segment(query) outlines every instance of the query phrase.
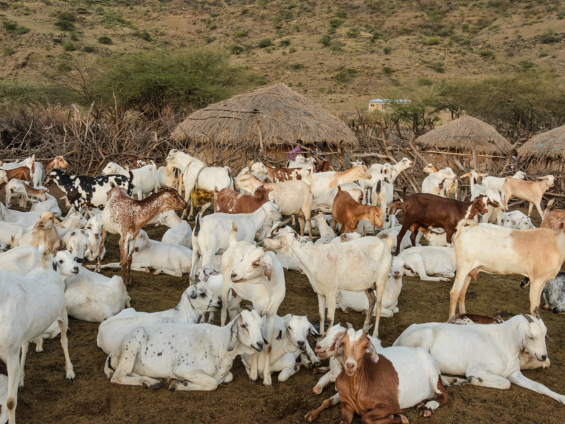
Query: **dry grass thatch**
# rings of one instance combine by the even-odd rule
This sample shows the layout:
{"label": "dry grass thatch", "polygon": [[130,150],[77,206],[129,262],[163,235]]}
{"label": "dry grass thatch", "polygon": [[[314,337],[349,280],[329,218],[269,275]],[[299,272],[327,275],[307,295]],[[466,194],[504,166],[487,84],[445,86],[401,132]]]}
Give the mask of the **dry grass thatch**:
{"label": "dry grass thatch", "polygon": [[340,142],[343,147],[353,147],[357,145],[357,140],[354,134],[343,121],[323,109],[307,98],[297,93],[282,83],[274,86],[258,89],[209,106],[193,113],[175,129],[171,136],[174,141],[193,139],[204,144],[215,143],[221,146],[246,144],[255,147],[263,146],[267,148],[284,145],[293,146],[298,140],[302,140],[302,144],[307,145],[317,142],[325,142],[332,146]]}
{"label": "dry grass thatch", "polygon": [[556,159],[565,157],[565,126],[562,126],[537,135],[533,137],[518,149],[519,157],[521,159],[535,158],[536,159]]}
{"label": "dry grass thatch", "polygon": [[477,153],[484,154],[506,154],[512,151],[512,145],[490,125],[476,118],[466,115],[441,126],[421,136],[415,140],[415,143],[425,148],[437,147],[443,149],[454,149],[460,151],[471,152],[476,145]]}

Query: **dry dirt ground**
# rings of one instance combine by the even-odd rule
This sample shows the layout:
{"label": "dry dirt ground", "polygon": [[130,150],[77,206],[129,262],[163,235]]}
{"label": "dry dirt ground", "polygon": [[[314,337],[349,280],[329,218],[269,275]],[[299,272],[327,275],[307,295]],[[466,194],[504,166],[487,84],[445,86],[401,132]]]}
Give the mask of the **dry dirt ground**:
{"label": "dry dirt ground", "polygon": [[[332,386],[321,395],[313,395],[312,389],[320,376],[304,369],[284,383],[279,383],[275,376],[272,389],[250,384],[239,357],[233,365],[234,381],[211,392],[168,392],[166,383],[158,390],[112,384],[106,378],[103,371],[106,356],[96,345],[98,324],[70,319],[69,347],[77,378],[72,382],[64,379],[64,361],[59,339],[46,341],[43,353],[36,353],[32,347],[27,359],[25,386],[18,395],[17,419],[22,423],[150,423],[186,422],[195,423],[301,423],[305,413],[319,406],[322,401],[335,393]],[[552,399],[516,386],[507,391],[465,386],[449,389],[452,402],[428,419],[418,417],[414,410],[403,411],[410,421],[421,423],[565,423],[565,408]],[[447,320],[450,282],[424,282],[414,278],[405,278],[399,302],[400,312],[393,317],[382,319],[380,333],[384,346],[390,346],[409,324]],[[467,297],[468,312],[491,315],[501,314],[505,319],[528,310],[528,292],[519,288],[521,276],[489,276],[482,273],[478,281],[471,284]],[[188,285],[188,279],[134,272],[130,293],[132,304],[137,310],[151,312],[174,308]],[[563,331],[563,317],[543,310],[542,314],[553,342],[547,342],[551,365],[550,369],[527,371],[523,374],[557,392],[565,393],[565,335]],[[296,272],[286,272],[287,294],[278,314],[307,314],[312,321],[318,321],[317,299],[306,277]],[[362,325],[363,315],[354,312],[347,314],[337,311],[336,322],[351,322],[357,329]],[[341,419],[338,405],[320,415],[319,423],[337,423]],[[118,260],[117,237],[109,236],[106,244],[108,251],[105,262]],[[159,239],[166,229],[152,229],[147,232],[155,239]],[[110,277],[114,271],[105,271]]]}

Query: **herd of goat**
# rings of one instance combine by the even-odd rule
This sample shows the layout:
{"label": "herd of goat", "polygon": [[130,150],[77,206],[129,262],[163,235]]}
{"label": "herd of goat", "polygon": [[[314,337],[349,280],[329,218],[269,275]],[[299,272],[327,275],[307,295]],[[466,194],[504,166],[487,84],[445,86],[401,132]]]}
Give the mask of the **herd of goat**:
{"label": "herd of goat", "polygon": [[[169,390],[214,390],[220,384],[232,382],[231,365],[239,354],[252,384],[261,378],[265,386],[272,385],[272,373],[278,372],[278,381],[286,381],[303,366],[324,374],[312,391],[318,394],[333,381],[338,392],[304,417],[312,423],[324,409],[341,402],[341,424],[350,423],[356,413],[367,423],[408,423],[400,410],[416,406],[424,417],[451,401],[446,389],[455,383],[506,389],[513,383],[545,395],[565,404],[565,397],[525,377],[520,370],[550,366],[545,341],[547,329],[539,314],[540,297],[554,313],[565,313],[565,274],[558,273],[565,259],[565,210],[540,209],[543,194],[554,185],[551,175],[529,182],[522,171],[509,178],[489,177],[474,170],[459,177],[450,169],[427,165],[421,193],[395,198],[394,179],[414,163],[409,159],[367,167],[359,163],[344,172],[314,172],[314,160],[299,156],[285,168],[271,168],[257,161],[233,178],[228,167],[211,167],[181,151],[171,150],[162,168],[151,163],[132,170],[110,162],[99,177],[67,175],[68,163],[60,156],[41,164],[33,158],[0,166],[0,181],[7,195],[0,207],[0,294],[0,358],[6,365],[6,375],[0,375],[0,423],[14,423],[18,389],[24,386],[24,367],[30,340],[40,352],[44,340],[60,335],[67,380],[75,377],[67,340],[68,317],[100,323],[97,344],[108,356],[103,370],[112,383],[158,388],[162,379],[171,379]],[[404,274],[433,282],[456,278],[450,295],[449,322],[413,324],[389,347],[383,348],[378,336],[380,318],[396,314]],[[530,286],[530,312],[506,320],[465,313],[465,294],[472,278],[476,280],[479,272],[523,275],[522,287]],[[189,273],[190,284],[174,309],[153,313],[140,312],[130,307],[131,269],[181,277]],[[304,315],[276,315],[285,297],[285,269],[305,273],[319,301],[320,327],[316,329]],[[196,189],[214,193],[213,213],[205,215],[206,204],[196,216],[194,228],[174,211],[193,211],[192,195]],[[361,330],[334,325],[335,308],[367,313]],[[106,233],[119,234],[120,263],[104,263]],[[53,181],[63,193],[68,210],[64,217],[57,201],[43,185]],[[161,241],[151,240],[142,227],[161,224],[169,227]],[[506,209],[513,196],[530,202],[529,215]],[[457,200],[460,178],[470,178],[470,201]],[[541,228],[535,228],[529,218],[534,204],[542,219]],[[101,268],[120,268],[122,276],[107,277],[99,273]],[[282,220],[299,218],[300,235]],[[308,334],[319,337],[314,350],[308,343]],[[215,312],[220,312],[220,326],[213,325]],[[251,303],[246,310],[240,306],[241,300]],[[375,316],[373,335],[367,333]],[[402,225],[395,217],[402,210]],[[313,243],[313,228],[320,235]],[[331,359],[323,368],[320,359]],[[84,268],[84,261],[97,261]]]}

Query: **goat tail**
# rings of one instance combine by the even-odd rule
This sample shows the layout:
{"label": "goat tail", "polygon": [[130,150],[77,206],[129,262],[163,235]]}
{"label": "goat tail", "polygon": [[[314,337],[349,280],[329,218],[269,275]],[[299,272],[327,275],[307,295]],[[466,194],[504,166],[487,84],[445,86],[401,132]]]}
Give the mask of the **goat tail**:
{"label": "goat tail", "polygon": [[556,199],[552,199],[547,203],[546,208],[544,212],[544,216],[542,218],[544,219],[549,215],[552,205],[553,207],[554,201]]}
{"label": "goat tail", "polygon": [[197,214],[195,221],[195,225],[193,233],[193,238],[197,237],[199,233],[200,229],[200,225],[202,210]]}
{"label": "goat tail", "polygon": [[406,193],[407,187],[406,185],[403,189],[402,199],[405,203],[406,199]]}
{"label": "goat tail", "polygon": [[466,219],[462,219],[457,225],[456,230],[455,237],[454,235],[453,242],[454,242],[459,238],[462,233],[466,232],[466,228],[478,227],[476,226],[480,225],[474,220]]}
{"label": "goat tail", "polygon": [[382,182],[380,179],[377,183],[375,190],[378,196],[381,192],[382,188]]}

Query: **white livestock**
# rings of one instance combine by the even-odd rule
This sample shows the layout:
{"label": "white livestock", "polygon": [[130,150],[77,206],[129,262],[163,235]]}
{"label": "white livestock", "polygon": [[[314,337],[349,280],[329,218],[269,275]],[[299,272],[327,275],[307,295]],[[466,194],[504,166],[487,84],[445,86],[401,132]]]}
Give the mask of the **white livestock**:
{"label": "white livestock", "polygon": [[80,259],[84,262],[89,245],[89,238],[87,233],[84,229],[80,229],[67,233],[62,239],[62,247],[64,247],[75,257]]}
{"label": "white livestock", "polygon": [[[402,287],[402,279],[389,276],[387,282],[383,296],[382,302],[381,317],[388,318],[399,312],[398,304],[398,300]],[[359,312],[368,312],[369,304],[367,297],[364,292],[356,292],[343,290],[336,300],[337,307],[339,307],[343,312],[347,313],[349,309]],[[376,309],[376,305],[371,314],[375,316]]]}
{"label": "white livestock", "polygon": [[97,339],[97,344],[107,355],[119,347],[125,335],[135,328],[141,326],[147,326],[153,324],[186,323],[197,323],[201,315],[205,312],[212,310],[219,310],[221,306],[219,300],[204,283],[198,283],[187,288],[182,295],[179,303],[175,308],[164,311],[151,313],[139,312],[132,308],[125,309],[116,315],[101,323],[99,327]]}
{"label": "white livestock", "polygon": [[503,205],[501,192],[494,188],[490,188],[483,185],[478,184],[478,177],[484,177],[486,174],[477,173],[474,169],[460,178],[468,177],[470,181],[471,191],[471,202],[477,197],[481,195],[486,196],[489,200],[487,213],[483,214],[482,219],[482,223],[494,222],[495,220],[497,225],[501,225],[501,214]]}
{"label": "white livestock", "polygon": [[[455,249],[449,247],[431,246],[420,246],[406,249],[401,252],[393,259],[391,271],[391,276],[401,279],[403,275],[414,276],[418,276],[423,281],[446,281],[455,276],[455,272],[457,268]],[[429,275],[440,275],[437,277],[433,277]]]}
{"label": "white livestock", "polygon": [[[389,239],[391,239],[392,244],[391,245],[391,250],[395,252],[397,245],[397,237],[402,227],[403,226],[397,226],[381,231],[378,235],[387,235]],[[399,252],[412,246],[410,238],[412,233],[408,230],[402,240]],[[419,242],[422,236],[422,232],[418,232],[416,239],[416,247],[420,246]]]}
{"label": "white livestock", "polygon": [[[6,363],[8,372],[7,407],[9,415],[10,424],[14,424],[18,387],[23,386],[25,359],[30,341],[40,336],[51,326],[54,321],[58,321],[61,332],[61,343],[65,358],[65,370],[67,379],[74,379],[73,366],[69,357],[67,336],[68,318],[65,306],[63,276],[67,276],[79,271],[73,268],[69,269],[55,260],[52,263],[52,269],[37,268],[24,277],[4,271],[0,271],[0,323],[0,359]],[[23,356],[20,362],[20,350]]]}
{"label": "white livestock", "polygon": [[7,207],[2,203],[0,201],[0,219],[6,222],[23,224],[28,227],[33,226],[40,218],[41,212],[22,212],[15,210],[5,208]]}
{"label": "white livestock", "polygon": [[[192,265],[193,252],[189,249],[183,246],[164,243],[149,239],[148,235],[144,230],[140,230],[135,239],[135,245],[132,257],[131,270],[148,272],[149,269],[155,269],[155,275],[166,274],[178,277],[182,277],[182,275],[191,271]],[[110,263],[99,266],[103,268],[117,269],[121,268],[120,263]]]}
{"label": "white livestock", "polygon": [[[235,242],[237,228],[233,228],[230,238],[230,246],[224,254],[222,260],[222,276],[223,280],[222,295],[222,305],[221,324],[225,325],[228,300],[228,294],[231,288],[243,299],[252,302],[254,310],[266,319],[266,332],[264,333],[266,344],[271,344],[275,337],[275,319],[280,305],[284,299],[286,290],[283,268],[273,252],[267,252],[251,243],[245,242]],[[269,359],[264,361],[263,378],[263,384],[269,387],[272,383],[270,369],[270,348],[267,348],[267,355]],[[258,358],[256,354],[251,367],[250,378],[254,383],[258,377]]]}
{"label": "white livestock", "polygon": [[523,230],[536,228],[532,223],[530,217],[518,210],[508,212],[501,212],[501,225],[508,228],[518,229]]}
{"label": "white livestock", "polygon": [[56,198],[48,193],[45,192],[46,200],[33,203],[31,207],[30,211],[33,211],[41,213],[50,211],[53,212],[56,217],[59,217],[63,214],[59,206]]}
{"label": "white livestock", "polygon": [[164,225],[170,228],[168,229],[163,236],[161,241],[164,243],[175,244],[189,248],[192,248],[192,230],[188,222],[178,217],[175,211],[168,211],[159,214],[153,222],[159,225]]}
{"label": "white livestock", "polygon": [[[271,344],[270,367],[270,373],[279,372],[278,381],[282,382],[286,381],[300,370],[300,363],[306,367],[311,369],[321,365],[320,361],[315,355],[307,341],[307,337],[309,333],[313,336],[319,335],[318,333],[309,321],[307,317],[288,314],[283,317],[276,316],[275,323],[275,331],[276,337]],[[242,361],[249,376],[251,371],[252,362],[255,355],[249,354],[242,354]],[[264,350],[258,354],[258,361],[259,377],[263,377],[262,371],[265,367],[265,362],[267,359],[267,354]],[[265,323],[262,330],[264,334],[267,330],[267,324]],[[299,356],[302,362],[296,363]]]}
{"label": "white livestock", "polygon": [[137,199],[141,200],[154,192],[158,192],[157,167],[154,163],[129,171],[121,166],[113,162],[109,162],[102,171],[102,175],[113,175],[117,174],[126,176],[129,178],[130,174],[133,176],[132,181],[133,186],[132,197],[137,196]]}
{"label": "white livestock", "polygon": [[124,309],[125,306],[130,307],[130,298],[121,277],[117,275],[109,278],[101,274],[90,271],[80,265],[80,263],[69,251],[59,251],[55,257],[56,262],[62,260],[70,266],[78,266],[79,274],[68,276],[65,280],[65,303],[68,314],[75,319],[91,322],[101,322],[115,315]]}
{"label": "white livestock", "polygon": [[524,315],[518,315],[501,324],[493,325],[457,325],[442,323],[412,324],[395,342],[393,346],[420,347],[429,352],[439,365],[442,373],[457,376],[464,376],[468,378],[445,378],[454,384],[468,384],[499,389],[510,389],[512,383],[536,392],[546,395],[565,405],[565,396],[555,393],[543,385],[527,378],[520,372],[520,353],[523,349],[542,363],[547,360],[547,351],[545,340],[547,329],[541,318]]}
{"label": "white livestock", "polygon": [[[193,250],[193,255],[192,260],[193,268],[190,277],[193,282],[196,270],[203,266],[212,265],[214,255],[219,254],[223,254],[230,244],[230,238],[232,231],[232,225],[235,224],[238,230],[236,240],[241,241],[253,242],[256,232],[266,223],[281,221],[281,215],[275,206],[272,202],[267,202],[256,211],[249,214],[235,214],[215,213],[202,218],[200,212],[197,216],[192,240]],[[202,263],[198,264],[201,257]]]}
{"label": "white livestock", "polygon": [[456,175],[451,168],[447,167],[436,172],[432,172],[423,180],[422,185],[422,193],[428,193],[440,196],[445,197],[445,191],[442,186],[446,180],[456,180],[457,176]]}
{"label": "white livestock", "polygon": [[[377,335],[382,303],[382,299],[390,269],[392,258],[389,247],[379,239],[366,237],[346,243],[333,243],[317,246],[301,238],[290,227],[274,230],[272,235],[264,240],[266,246],[291,257],[296,261],[305,273],[318,296],[321,334],[324,332],[325,312],[327,304],[329,325],[333,325],[336,303],[336,297],[341,290],[359,291],[365,291],[370,303],[369,309],[372,310],[374,299],[372,290],[376,285],[377,299],[376,321],[373,335]],[[371,317],[368,313],[365,323],[367,328]]]}
{"label": "white livestock", "polygon": [[331,189],[340,185],[359,180],[370,180],[371,175],[365,166],[353,166],[355,167],[342,172],[337,172],[333,171],[317,173],[312,174],[311,177],[313,181],[310,187],[314,198],[315,199],[321,196]]}
{"label": "white livestock", "polygon": [[161,384],[158,378],[173,379],[168,390],[197,391],[213,391],[222,383],[229,383],[234,379],[230,370],[237,355],[263,351],[264,345],[261,329],[263,319],[254,311],[244,311],[225,327],[219,327],[208,324],[156,324],[136,328],[126,335],[119,347],[110,354],[105,364],[104,373],[113,383],[158,388]]}
{"label": "white livestock", "polygon": [[319,229],[320,237],[315,243],[316,245],[323,244],[329,244],[332,240],[336,238],[336,234],[333,230],[328,224],[325,217],[323,213],[318,213],[314,218],[317,228]]}
{"label": "white livestock", "polygon": [[314,157],[306,158],[302,155],[297,155],[294,160],[291,160],[287,161],[287,168],[303,168],[316,165],[315,164],[315,159]]}
{"label": "white livestock", "polygon": [[[506,179],[505,177],[501,177],[485,176],[482,181],[482,186],[493,188],[497,190],[503,194],[503,186]],[[522,171],[517,171],[514,175],[510,177],[516,179],[525,180],[526,173]]]}

